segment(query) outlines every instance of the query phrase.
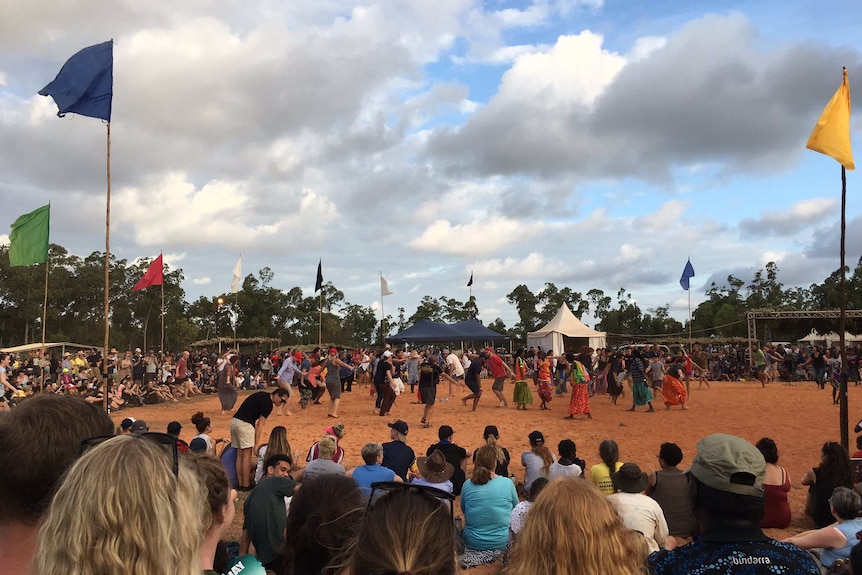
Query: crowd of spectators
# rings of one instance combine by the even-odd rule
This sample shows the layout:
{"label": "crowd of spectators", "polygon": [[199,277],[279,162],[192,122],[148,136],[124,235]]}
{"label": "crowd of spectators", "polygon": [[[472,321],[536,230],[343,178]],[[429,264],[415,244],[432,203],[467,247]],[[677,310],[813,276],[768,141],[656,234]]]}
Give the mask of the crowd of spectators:
{"label": "crowd of spectators", "polygon": [[715,434],[702,438],[688,461],[679,446],[669,442],[658,445],[658,467],[647,473],[612,439],[603,440],[592,466],[579,456],[573,438],[562,439],[555,453],[544,447],[544,434],[537,430],[528,435],[531,448],[520,457],[530,483],[518,485],[510,473],[511,455],[500,443],[500,429],[489,425],[481,438],[460,437],[450,425],[438,427],[438,439],[417,458],[406,421],[389,421],[387,443],[369,442],[361,448],[362,465],[348,469],[339,442],[346,430],[342,424],[327,428],[313,445],[295,452],[287,440],[288,429],[276,427],[260,452],[261,470],[243,504],[242,537],[238,543],[224,541],[236,512],[237,470],[213,449],[210,422],[201,412],[192,418],[198,433],[189,446],[178,440],[179,422],[171,423],[167,434],[150,431],[140,419],[115,431],[105,412],[78,397],[40,394],[0,417],[0,553],[6,572],[39,574],[129,573],[135,575],[236,573],[257,561],[273,574],[410,574],[448,575],[482,564],[500,562],[504,575],[717,573],[815,575],[824,572],[862,573],[860,501],[847,451],[831,441],[823,446],[820,461],[801,481],[809,487],[809,510],[818,527],[780,541],[768,538],[760,528],[789,521],[785,491],[768,492],[787,483],[786,471],[778,465],[778,446],[768,437],[754,445],[733,435]]}

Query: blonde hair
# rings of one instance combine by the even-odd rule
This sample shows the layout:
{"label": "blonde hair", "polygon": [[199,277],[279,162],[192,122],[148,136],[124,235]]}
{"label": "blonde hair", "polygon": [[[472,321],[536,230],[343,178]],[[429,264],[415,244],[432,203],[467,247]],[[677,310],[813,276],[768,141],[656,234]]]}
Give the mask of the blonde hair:
{"label": "blonde hair", "polygon": [[489,434],[487,438],[487,444],[495,449],[496,455],[496,461],[500,464],[506,463],[506,456],[505,452],[502,447],[498,445],[497,439],[493,434]]}
{"label": "blonde hair", "polygon": [[573,478],[557,478],[545,487],[532,505],[524,525],[514,545],[508,567],[502,572],[506,575],[591,575],[611,572],[622,575],[639,575],[645,573],[641,550],[611,505],[598,489],[587,482]]}
{"label": "blonde hair", "polygon": [[319,459],[331,459],[336,451],[337,445],[335,439],[327,434],[326,436],[322,437],[318,443]]}
{"label": "blonde hair", "polygon": [[191,465],[180,457],[178,477],[172,471],[172,457],[164,448],[144,437],[131,435],[116,437],[92,448],[74,463],[62,482],[39,530],[33,564],[35,573],[42,575],[101,575],[107,573],[124,573],[130,575],[201,575],[199,551],[209,515],[205,489]]}
{"label": "blonde hair", "polygon": [[548,475],[550,468],[554,461],[553,456],[549,449],[542,443],[531,446],[531,451],[541,458],[543,463],[541,470],[542,475]]}

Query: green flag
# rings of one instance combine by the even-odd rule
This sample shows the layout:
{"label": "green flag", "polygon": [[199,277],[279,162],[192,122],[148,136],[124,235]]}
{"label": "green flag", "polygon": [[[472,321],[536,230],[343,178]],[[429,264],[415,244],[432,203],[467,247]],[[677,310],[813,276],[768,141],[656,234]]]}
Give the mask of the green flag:
{"label": "green flag", "polygon": [[19,217],[11,226],[9,254],[10,266],[24,266],[48,262],[49,240],[50,204]]}

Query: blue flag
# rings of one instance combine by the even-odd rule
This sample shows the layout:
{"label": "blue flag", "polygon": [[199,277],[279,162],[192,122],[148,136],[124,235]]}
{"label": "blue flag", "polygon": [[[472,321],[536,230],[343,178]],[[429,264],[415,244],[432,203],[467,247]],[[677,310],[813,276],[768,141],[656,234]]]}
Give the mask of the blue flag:
{"label": "blue flag", "polygon": [[686,264],[679,282],[681,286],[684,290],[688,291],[690,287],[690,283],[689,282],[690,278],[695,277],[695,271],[689,259]]}
{"label": "blue flag", "polygon": [[113,69],[113,40],[87,47],[74,54],[64,65],[54,80],[37,93],[43,96],[51,96],[59,108],[58,116],[63,117],[68,113],[97,118],[110,122],[112,105]]}

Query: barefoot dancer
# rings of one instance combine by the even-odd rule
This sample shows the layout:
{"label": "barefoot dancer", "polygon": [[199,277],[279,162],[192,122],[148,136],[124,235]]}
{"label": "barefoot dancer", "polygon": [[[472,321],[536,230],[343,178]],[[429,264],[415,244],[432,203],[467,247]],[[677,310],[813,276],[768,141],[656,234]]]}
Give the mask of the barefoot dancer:
{"label": "barefoot dancer", "polygon": [[[522,347],[515,351],[514,357],[515,365],[515,374],[514,391],[513,400],[516,405],[516,409],[521,410],[527,410],[526,406],[533,403],[532,395],[526,380],[526,372],[527,366],[522,356],[524,351]],[[542,403],[544,410],[544,399]]]}
{"label": "barefoot dancer", "polygon": [[471,410],[475,412],[479,401],[482,395],[480,376],[484,361],[487,356],[484,351],[477,356],[471,358],[470,363],[465,370],[465,384],[472,393],[462,398],[462,404],[466,407],[467,401],[472,399],[473,404]]}
{"label": "barefoot dancer", "polygon": [[651,390],[647,384],[645,370],[640,350],[636,348],[632,352],[631,359],[628,363],[629,371],[632,383],[632,390],[633,402],[632,407],[627,411],[635,411],[636,407],[645,405],[649,406],[648,412],[654,412],[655,410],[652,404],[653,396]]}
{"label": "barefoot dancer", "polygon": [[589,379],[588,372],[581,362],[576,360],[573,353],[567,353],[566,357],[570,365],[569,377],[572,384],[572,393],[568,413],[565,419],[574,419],[574,415],[579,414],[585,414],[588,419],[592,419],[588,385]]}

